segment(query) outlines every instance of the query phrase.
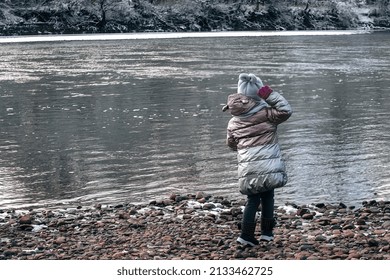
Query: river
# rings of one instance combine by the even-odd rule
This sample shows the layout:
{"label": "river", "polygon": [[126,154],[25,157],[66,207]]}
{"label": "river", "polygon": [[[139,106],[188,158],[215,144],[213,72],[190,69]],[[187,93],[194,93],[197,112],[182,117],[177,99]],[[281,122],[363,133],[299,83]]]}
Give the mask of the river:
{"label": "river", "polygon": [[288,170],[289,183],[276,191],[276,204],[293,203],[342,203],[358,205],[365,200],[390,200],[390,90],[390,32],[303,32],[184,33],[107,35],[0,37],[0,208],[19,208],[52,207],[99,203],[112,204],[127,202],[139,203],[176,193],[186,194],[201,191],[214,195],[241,197],[237,188],[236,155],[225,146],[226,128],[230,115],[221,111],[228,95],[236,90],[238,75],[243,72],[257,74],[267,84],[284,95],[293,107],[294,113],[290,119],[278,127],[279,139]]}

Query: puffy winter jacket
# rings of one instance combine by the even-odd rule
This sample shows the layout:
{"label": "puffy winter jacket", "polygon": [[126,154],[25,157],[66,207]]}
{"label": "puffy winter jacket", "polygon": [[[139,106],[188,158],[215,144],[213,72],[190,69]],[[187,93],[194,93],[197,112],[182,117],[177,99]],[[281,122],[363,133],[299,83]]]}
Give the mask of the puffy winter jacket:
{"label": "puffy winter jacket", "polygon": [[241,94],[235,94],[229,95],[227,107],[234,117],[229,121],[227,131],[227,145],[232,149],[237,151],[238,167],[238,176],[240,192],[247,195],[255,194],[284,186],[287,182],[287,178],[285,166],[282,158],[277,136],[277,125],[285,121],[291,116],[292,112],[291,106],[283,96],[274,91],[269,96],[265,101],[257,101]]}

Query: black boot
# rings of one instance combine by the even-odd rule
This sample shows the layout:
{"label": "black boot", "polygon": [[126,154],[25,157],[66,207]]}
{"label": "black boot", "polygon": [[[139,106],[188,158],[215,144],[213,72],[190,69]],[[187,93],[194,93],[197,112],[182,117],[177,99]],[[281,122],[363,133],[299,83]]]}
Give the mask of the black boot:
{"label": "black boot", "polygon": [[255,233],[256,223],[242,223],[241,226],[241,234],[236,241],[243,245],[248,245],[253,247],[254,246],[259,244],[259,241],[255,238],[254,233]]}
{"label": "black boot", "polygon": [[271,241],[274,239],[273,232],[273,228],[275,227],[276,223],[274,218],[271,219],[261,218],[261,234],[262,234],[260,238],[261,241]]}

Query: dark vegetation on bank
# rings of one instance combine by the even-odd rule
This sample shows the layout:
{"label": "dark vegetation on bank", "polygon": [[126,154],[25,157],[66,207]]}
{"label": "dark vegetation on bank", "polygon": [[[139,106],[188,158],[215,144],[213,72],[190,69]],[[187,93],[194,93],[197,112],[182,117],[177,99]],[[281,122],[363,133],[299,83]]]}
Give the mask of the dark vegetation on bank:
{"label": "dark vegetation on bank", "polygon": [[390,0],[331,0],[323,1],[301,0],[246,0],[242,1],[222,0],[5,0],[0,2],[0,35],[68,34],[93,33],[144,32],[189,32],[212,31],[289,30],[318,30],[341,29],[362,29],[390,28]]}

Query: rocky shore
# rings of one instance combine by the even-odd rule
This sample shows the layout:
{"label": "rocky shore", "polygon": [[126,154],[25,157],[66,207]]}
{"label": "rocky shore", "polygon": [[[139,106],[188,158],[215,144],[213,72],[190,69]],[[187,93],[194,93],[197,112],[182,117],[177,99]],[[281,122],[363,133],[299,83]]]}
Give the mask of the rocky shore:
{"label": "rocky shore", "polygon": [[64,209],[33,209],[26,211],[0,210],[0,259],[29,260],[113,260],[117,259],[128,260],[192,259],[212,260],[247,259],[286,260],[294,259],[331,260],[337,259],[360,260],[390,260],[390,201],[371,201],[363,202],[361,207],[355,208],[343,204],[335,205],[320,203],[313,205],[299,205],[289,204],[275,208],[277,223],[275,230],[275,240],[252,248],[237,244],[236,239],[239,234],[238,225],[240,221],[245,200],[231,200],[221,197],[198,193],[186,195],[173,194],[166,198],[141,205],[132,204],[81,206]]}

